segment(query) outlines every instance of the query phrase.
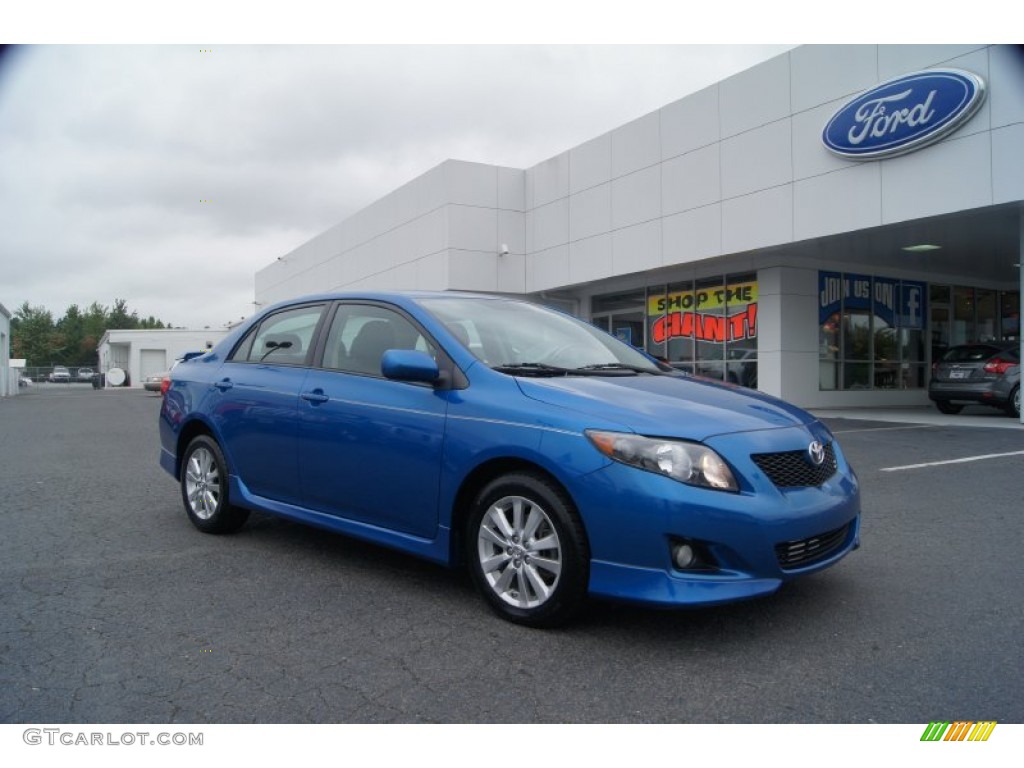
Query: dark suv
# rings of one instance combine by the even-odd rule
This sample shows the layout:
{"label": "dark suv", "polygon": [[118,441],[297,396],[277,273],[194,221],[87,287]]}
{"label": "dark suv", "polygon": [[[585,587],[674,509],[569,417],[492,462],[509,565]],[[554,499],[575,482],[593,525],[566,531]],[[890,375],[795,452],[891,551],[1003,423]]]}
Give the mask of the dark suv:
{"label": "dark suv", "polygon": [[986,343],[976,343],[952,347],[934,364],[928,392],[930,398],[942,413],[955,414],[962,410],[964,403],[977,403],[1002,408],[1012,415],[1020,417],[1020,358],[1018,348]]}

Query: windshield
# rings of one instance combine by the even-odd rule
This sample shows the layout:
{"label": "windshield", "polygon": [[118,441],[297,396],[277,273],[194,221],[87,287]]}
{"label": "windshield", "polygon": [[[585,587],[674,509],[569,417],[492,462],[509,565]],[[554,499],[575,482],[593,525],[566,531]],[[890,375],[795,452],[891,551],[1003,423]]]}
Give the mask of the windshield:
{"label": "windshield", "polygon": [[527,368],[535,368],[538,373],[571,373],[602,371],[657,374],[662,372],[656,364],[639,351],[584,322],[548,308],[518,300],[454,297],[421,299],[423,305],[455,335],[471,353],[488,366],[518,375],[528,373]]}

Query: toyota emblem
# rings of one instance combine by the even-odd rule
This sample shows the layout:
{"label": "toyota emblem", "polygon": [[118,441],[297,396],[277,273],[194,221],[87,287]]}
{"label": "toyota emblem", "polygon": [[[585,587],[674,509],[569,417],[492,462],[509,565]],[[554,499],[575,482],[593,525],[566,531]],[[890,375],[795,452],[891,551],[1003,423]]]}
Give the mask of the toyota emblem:
{"label": "toyota emblem", "polygon": [[813,465],[818,466],[822,465],[825,459],[825,449],[821,442],[815,440],[808,445],[808,455],[810,460]]}

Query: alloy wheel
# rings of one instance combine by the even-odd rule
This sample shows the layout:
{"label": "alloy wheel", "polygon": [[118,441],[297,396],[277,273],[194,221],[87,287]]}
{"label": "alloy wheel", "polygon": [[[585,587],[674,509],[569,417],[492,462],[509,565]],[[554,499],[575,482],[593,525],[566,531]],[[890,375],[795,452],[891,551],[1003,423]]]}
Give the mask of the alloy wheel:
{"label": "alloy wheel", "polygon": [[523,609],[536,608],[544,604],[555,591],[562,571],[562,549],[558,534],[549,516],[538,503],[522,496],[505,496],[492,503],[480,521],[477,539],[477,552],[483,576],[493,593],[508,605]]}
{"label": "alloy wheel", "polygon": [[185,477],[185,488],[187,500],[192,513],[201,520],[208,520],[216,513],[221,496],[220,477],[216,459],[206,447],[199,447],[191,453],[187,461]]}

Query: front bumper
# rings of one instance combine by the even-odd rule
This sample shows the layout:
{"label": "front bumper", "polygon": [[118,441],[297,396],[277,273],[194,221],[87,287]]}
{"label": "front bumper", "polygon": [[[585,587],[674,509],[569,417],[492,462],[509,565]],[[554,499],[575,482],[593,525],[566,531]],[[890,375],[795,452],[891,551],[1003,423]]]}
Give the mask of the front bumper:
{"label": "front bumper", "polygon": [[[573,489],[591,543],[590,593],[599,596],[665,606],[691,606],[721,604],[772,593],[785,581],[831,567],[860,544],[860,500],[857,479],[836,445],[837,472],[819,487],[777,488],[749,458],[752,453],[793,450],[809,443],[808,430],[794,428],[787,437],[772,429],[763,434],[726,436],[708,441],[731,465],[742,488],[738,494],[690,487],[666,477],[616,463],[586,476],[578,489]],[[697,542],[716,561],[714,570],[681,571],[672,564],[671,543],[681,538]],[[830,547],[819,556],[785,566],[781,551],[820,539],[832,533]],[[790,445],[779,444],[788,437]]]}

